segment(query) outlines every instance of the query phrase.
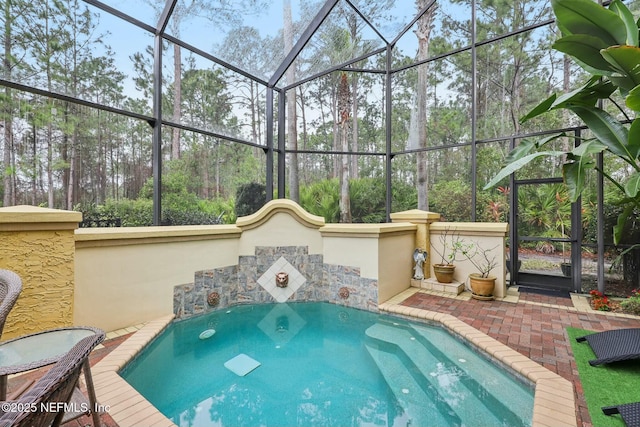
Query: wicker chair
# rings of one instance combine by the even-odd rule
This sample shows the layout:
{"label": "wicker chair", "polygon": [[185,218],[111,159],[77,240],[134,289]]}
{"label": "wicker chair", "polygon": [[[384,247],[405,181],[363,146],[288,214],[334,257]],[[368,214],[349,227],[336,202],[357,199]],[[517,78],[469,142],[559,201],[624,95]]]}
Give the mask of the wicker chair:
{"label": "wicker chair", "polygon": [[7,317],[19,296],[22,289],[22,282],[19,276],[12,271],[0,269],[0,336],[2,334]]}
{"label": "wicker chair", "polygon": [[100,332],[93,335],[83,338],[23,395],[17,400],[10,402],[13,411],[3,413],[0,417],[0,427],[20,427],[60,426],[65,413],[64,403],[69,403],[84,365],[88,360],[89,354],[105,337],[104,332]]}

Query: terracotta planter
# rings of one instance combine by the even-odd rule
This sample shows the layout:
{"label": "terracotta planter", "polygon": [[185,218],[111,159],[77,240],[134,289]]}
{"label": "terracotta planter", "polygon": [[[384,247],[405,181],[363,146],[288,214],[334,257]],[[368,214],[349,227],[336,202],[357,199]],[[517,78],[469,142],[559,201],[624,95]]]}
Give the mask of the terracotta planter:
{"label": "terracotta planter", "polygon": [[478,273],[471,273],[469,277],[470,286],[472,291],[472,298],[482,300],[490,300],[494,299],[493,294],[495,286],[496,276],[491,276],[484,278]]}
{"label": "terracotta planter", "polygon": [[433,264],[433,267],[436,278],[437,281],[441,283],[452,283],[453,279],[454,269],[455,271],[455,265],[451,264]]}

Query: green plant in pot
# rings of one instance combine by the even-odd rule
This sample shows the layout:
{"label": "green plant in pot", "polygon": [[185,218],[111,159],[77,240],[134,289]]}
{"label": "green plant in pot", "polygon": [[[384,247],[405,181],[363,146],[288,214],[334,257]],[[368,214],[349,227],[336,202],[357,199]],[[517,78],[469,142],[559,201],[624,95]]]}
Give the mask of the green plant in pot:
{"label": "green plant in pot", "polygon": [[[520,120],[524,122],[552,110],[568,110],[577,115],[591,131],[593,138],[578,138],[563,132],[537,141],[525,140],[510,152],[506,160],[507,164],[484,188],[489,188],[496,185],[509,175],[523,167],[533,160],[543,156],[564,158],[563,179],[568,191],[570,201],[575,202],[586,188],[587,174],[590,170],[596,170],[623,194],[624,207],[613,229],[614,243],[619,244],[626,223],[634,209],[640,209],[640,121],[637,116],[640,111],[640,68],[639,23],[635,21],[631,12],[620,0],[613,0],[607,8],[591,0],[550,0],[562,36],[553,44],[553,48],[573,58],[577,64],[591,75],[586,83],[574,90],[563,94],[554,94],[542,102]],[[597,156],[605,152],[610,157],[614,157],[626,167],[625,178],[621,183],[619,176],[613,176],[597,165]],[[576,138],[575,148],[567,151],[544,150],[546,144],[561,137]],[[602,100],[608,100],[626,120],[621,121],[602,108]],[[626,110],[611,97],[617,91],[622,96]],[[633,117],[629,117],[628,111],[632,112]]]}
{"label": "green plant in pot", "polygon": [[438,282],[443,283],[452,283],[454,274],[456,258],[463,248],[464,244],[464,241],[455,230],[448,227],[439,236],[440,247],[432,244],[431,245],[433,252],[437,254],[440,260],[440,262],[433,264],[434,273]]}
{"label": "green plant in pot", "polygon": [[469,274],[469,283],[472,293],[472,298],[482,300],[490,300],[495,299],[493,295],[495,287],[496,276],[491,275],[492,270],[498,266],[497,257],[495,250],[498,246],[490,248],[485,248],[476,242],[464,245],[460,253],[476,268],[477,272]]}

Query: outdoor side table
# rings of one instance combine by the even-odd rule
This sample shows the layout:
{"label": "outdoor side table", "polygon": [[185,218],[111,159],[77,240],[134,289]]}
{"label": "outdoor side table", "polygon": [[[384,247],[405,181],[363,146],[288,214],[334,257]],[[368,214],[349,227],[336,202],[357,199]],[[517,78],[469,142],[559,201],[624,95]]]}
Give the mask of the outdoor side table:
{"label": "outdoor side table", "polygon": [[[76,344],[84,338],[102,332],[96,328],[86,327],[70,327],[49,330],[28,335],[5,341],[0,343],[0,401],[6,400],[7,394],[7,376],[43,367],[55,363],[69,351]],[[88,403],[76,386],[72,400],[87,406],[88,411],[72,412],[66,414],[63,423],[89,412],[92,414],[94,426],[100,426],[99,414],[96,410],[96,399],[88,357],[82,367],[85,378],[88,397]]]}

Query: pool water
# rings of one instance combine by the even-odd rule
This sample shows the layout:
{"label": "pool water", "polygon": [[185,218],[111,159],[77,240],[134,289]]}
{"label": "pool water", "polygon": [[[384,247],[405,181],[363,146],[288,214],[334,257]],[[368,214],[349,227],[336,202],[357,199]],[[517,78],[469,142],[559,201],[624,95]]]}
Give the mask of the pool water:
{"label": "pool water", "polygon": [[[415,426],[530,426],[533,408],[533,392],[529,387],[510,376],[439,327],[410,322],[399,318],[325,303],[243,305],[174,323],[121,372],[122,376],[160,411],[180,426]],[[224,364],[242,353],[261,364],[242,377],[226,368]]]}

